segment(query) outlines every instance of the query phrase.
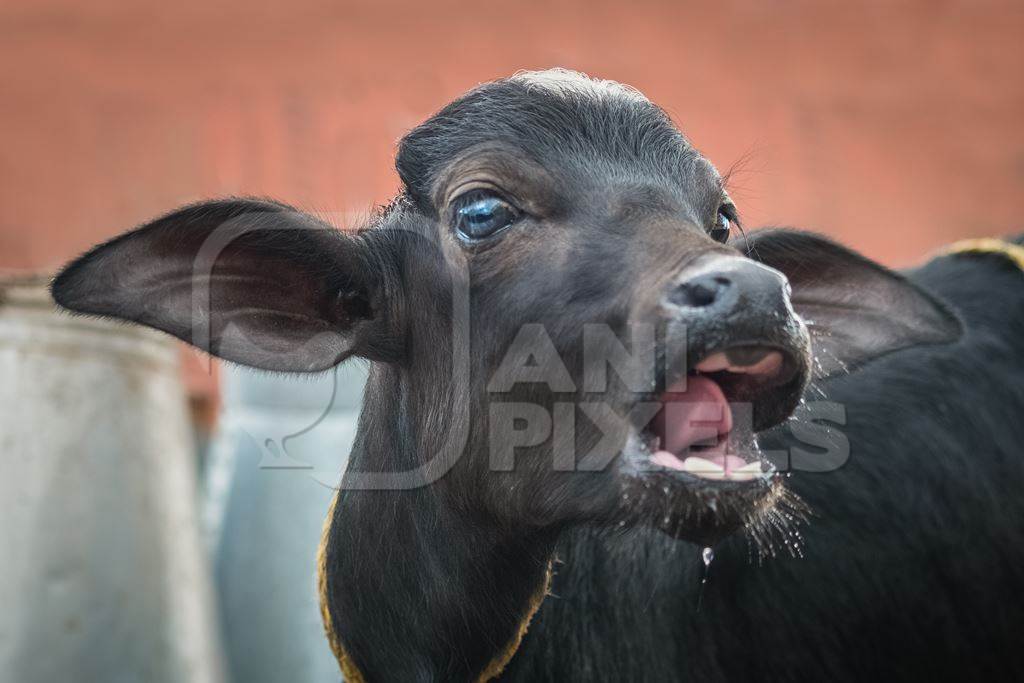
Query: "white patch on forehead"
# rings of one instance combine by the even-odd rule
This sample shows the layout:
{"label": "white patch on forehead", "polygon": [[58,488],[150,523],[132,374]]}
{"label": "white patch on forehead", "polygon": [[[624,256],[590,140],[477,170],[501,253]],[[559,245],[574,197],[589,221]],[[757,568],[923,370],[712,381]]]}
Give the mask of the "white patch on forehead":
{"label": "white patch on forehead", "polygon": [[582,73],[562,68],[553,68],[541,71],[522,71],[513,75],[509,80],[526,84],[530,88],[534,87],[565,96],[571,94],[589,95],[596,99],[617,98],[624,98],[636,101],[650,102],[645,96],[633,87],[614,81],[594,78]]}

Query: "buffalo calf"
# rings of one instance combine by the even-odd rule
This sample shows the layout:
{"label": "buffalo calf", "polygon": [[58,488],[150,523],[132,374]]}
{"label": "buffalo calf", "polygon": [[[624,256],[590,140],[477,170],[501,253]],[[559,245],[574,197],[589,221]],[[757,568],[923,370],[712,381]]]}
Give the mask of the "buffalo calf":
{"label": "buffalo calf", "polygon": [[[273,371],[320,372],[354,356],[372,362],[358,435],[325,528],[319,587],[328,636],[349,681],[554,680],[698,680],[772,677],[815,679],[930,671],[981,652],[1002,655],[1006,636],[992,630],[1020,624],[1009,592],[1001,608],[987,599],[1018,570],[993,544],[1019,541],[1020,529],[995,507],[1016,505],[1004,487],[1020,485],[1020,466],[1009,456],[1024,436],[1010,415],[1021,410],[1019,375],[1021,305],[994,314],[993,295],[1010,289],[1014,274],[986,259],[951,258],[907,279],[811,233],[767,231],[740,238],[738,210],[718,173],[660,109],[630,87],[558,70],[523,74],[477,87],[404,136],[396,156],[402,191],[365,229],[351,236],[274,200],[226,199],[186,206],[101,245],[68,266],[53,282],[53,297],[69,310],[137,322],[168,332],[228,361]],[[833,421],[807,415],[805,397],[823,391],[845,408],[851,455],[838,472],[786,479],[784,471],[837,444]],[[799,545],[799,520],[811,510],[803,561],[785,558],[750,567],[738,530],[755,543],[753,556]],[[706,546],[711,573],[696,615],[698,548]]]}

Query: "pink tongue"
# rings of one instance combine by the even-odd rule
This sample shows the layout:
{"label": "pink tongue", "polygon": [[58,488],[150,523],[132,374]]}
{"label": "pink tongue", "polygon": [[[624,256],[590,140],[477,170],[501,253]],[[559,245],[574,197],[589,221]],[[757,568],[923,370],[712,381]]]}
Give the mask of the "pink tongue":
{"label": "pink tongue", "polygon": [[701,376],[687,376],[675,385],[671,386],[662,398],[664,409],[660,418],[664,423],[659,431],[663,437],[661,447],[672,452],[680,452],[694,445],[715,445],[719,435],[728,433],[732,427],[732,414],[721,388],[711,379]]}
{"label": "pink tongue", "polygon": [[684,452],[693,445],[710,445],[716,447],[693,454],[720,465],[727,471],[746,465],[745,459],[725,454],[726,443],[717,444],[720,436],[727,434],[733,427],[733,416],[721,388],[712,380],[703,376],[687,376],[675,385],[671,386],[662,399],[664,407],[655,424],[656,430],[662,437],[661,449],[668,451],[665,455]]}

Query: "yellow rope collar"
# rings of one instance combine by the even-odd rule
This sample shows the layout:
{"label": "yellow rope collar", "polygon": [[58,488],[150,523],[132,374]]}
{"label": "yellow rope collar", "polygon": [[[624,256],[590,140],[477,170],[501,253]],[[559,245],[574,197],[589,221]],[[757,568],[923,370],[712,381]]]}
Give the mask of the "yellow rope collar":
{"label": "yellow rope collar", "polygon": [[[320,611],[328,643],[339,664],[345,683],[365,683],[365,679],[343,647],[335,631],[328,605],[327,592],[326,552],[329,535],[340,491],[337,491],[331,501],[323,527],[317,554],[317,582]],[[549,562],[542,584],[530,599],[524,617],[515,633],[504,650],[493,658],[478,679],[478,683],[486,683],[499,675],[504,669],[517,651],[533,617],[548,593],[551,583],[553,562]]]}
{"label": "yellow rope collar", "polygon": [[323,527],[317,553],[317,582],[321,617],[329,645],[339,664],[345,683],[365,683],[363,676],[344,649],[333,627],[333,623],[329,609],[327,595],[326,551],[331,527],[340,492],[337,491],[331,501]]}
{"label": "yellow rope collar", "polygon": [[1024,271],[1024,246],[1019,245],[993,238],[975,238],[958,241],[947,246],[938,253],[939,256],[975,253],[986,253],[1002,255],[1016,264],[1018,268]]}
{"label": "yellow rope collar", "polygon": [[539,588],[531,597],[524,616],[516,632],[507,645],[504,651],[495,656],[485,669],[477,680],[477,683],[486,683],[500,675],[517,651],[523,639],[534,616],[539,609],[544,599],[549,594],[553,570],[553,560],[548,563],[545,573],[545,576]]}

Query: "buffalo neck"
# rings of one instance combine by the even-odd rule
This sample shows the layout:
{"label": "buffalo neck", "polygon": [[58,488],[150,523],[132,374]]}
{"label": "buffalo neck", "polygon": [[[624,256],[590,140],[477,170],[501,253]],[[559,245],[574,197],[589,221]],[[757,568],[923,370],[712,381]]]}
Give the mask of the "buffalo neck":
{"label": "buffalo neck", "polygon": [[[429,485],[405,490],[354,490],[342,485],[325,527],[321,585],[325,625],[349,679],[355,673],[366,680],[485,680],[498,674],[513,654],[530,619],[546,592],[555,534],[536,530],[515,530],[488,517],[472,515],[451,492],[453,483],[444,478]],[[423,443],[421,410],[410,404],[410,394],[399,373],[376,367],[369,382],[349,470],[369,469],[368,463],[386,463],[398,469],[420,462],[417,445]]]}

